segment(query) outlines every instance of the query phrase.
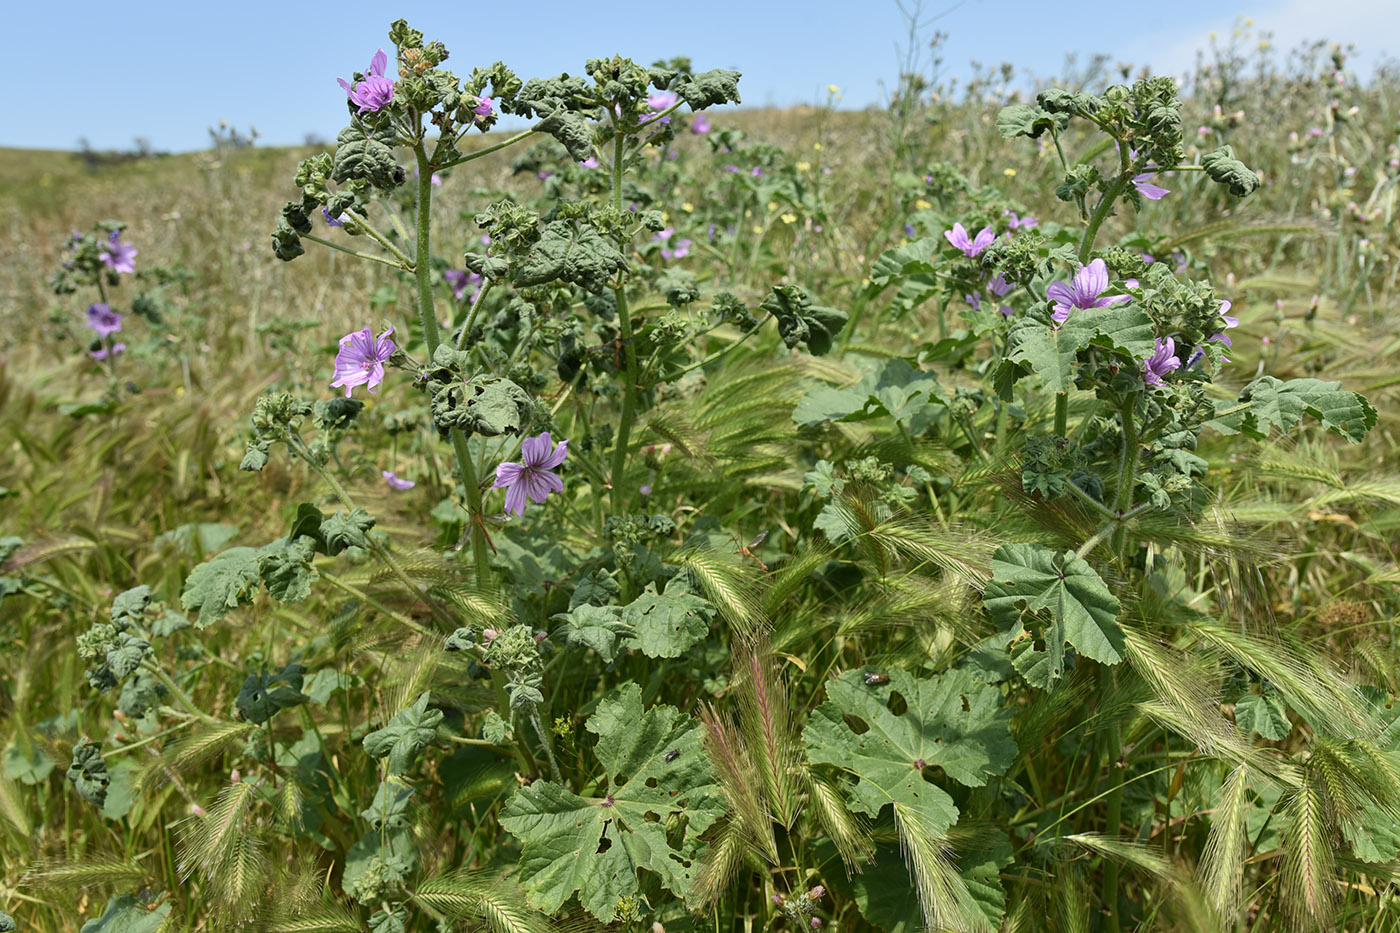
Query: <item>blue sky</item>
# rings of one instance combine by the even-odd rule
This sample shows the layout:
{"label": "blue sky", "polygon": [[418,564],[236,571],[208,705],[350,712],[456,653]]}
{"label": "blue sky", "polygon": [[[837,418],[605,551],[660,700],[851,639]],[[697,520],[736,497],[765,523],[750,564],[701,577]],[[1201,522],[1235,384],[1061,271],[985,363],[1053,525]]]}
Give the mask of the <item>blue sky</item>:
{"label": "blue sky", "polygon": [[[822,100],[829,83],[842,87],[844,108],[880,102],[898,72],[896,49],[904,40],[905,26],[894,0],[783,2],[712,0],[583,3],[530,0],[511,7],[466,3],[373,3],[350,0],[315,6],[298,1],[76,3],[17,3],[6,15],[12,73],[28,76],[25,90],[11,95],[0,141],[3,146],[70,149],[84,136],[97,148],[127,148],[140,136],[159,149],[178,151],[208,147],[208,128],[222,119],[242,130],[255,125],[264,144],[298,143],[309,133],[330,139],[345,122],[344,96],[334,79],[366,67],[374,50],[387,44],[387,22],[400,15],[453,51],[449,65],[464,74],[475,64],[502,59],[524,77],[581,71],[584,59],[617,52],[645,62],[685,53],[698,68],[733,67],[745,73],[740,85],[746,104],[786,106]],[[970,59],[989,65],[1011,60],[1023,74],[1058,75],[1067,53],[1098,53],[1176,73],[1188,69],[1212,32],[1227,40],[1238,17],[1251,17],[1256,30],[1272,31],[1277,49],[1314,37],[1357,42],[1364,64],[1400,47],[1400,0],[1236,0],[1233,7],[1214,0],[1174,0],[1144,14],[1142,5],[1108,0],[1075,0],[1073,19],[1045,0],[929,0],[924,12],[932,27],[950,34],[942,52],[949,73],[966,76]]]}

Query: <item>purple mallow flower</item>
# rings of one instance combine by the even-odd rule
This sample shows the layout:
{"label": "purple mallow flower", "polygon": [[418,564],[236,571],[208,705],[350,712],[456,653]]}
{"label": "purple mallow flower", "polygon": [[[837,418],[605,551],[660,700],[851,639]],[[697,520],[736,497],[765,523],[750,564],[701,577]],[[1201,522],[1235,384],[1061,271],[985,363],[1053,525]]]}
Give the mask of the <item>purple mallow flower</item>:
{"label": "purple mallow flower", "polygon": [[[1013,290],[1014,286],[1005,279],[1004,275],[998,275],[988,283],[987,290],[998,298],[1003,298]],[[1004,303],[998,310],[1005,317],[1014,316],[1014,309]]]}
{"label": "purple mallow flower", "polygon": [[133,259],[139,252],[134,246],[120,241],[121,231],[112,231],[108,239],[108,243],[99,254],[99,258],[114,272],[131,274],[135,272]]}
{"label": "purple mallow flower", "polygon": [[675,232],[673,228],[666,228],[653,235],[653,241],[664,244],[660,251],[663,258],[668,260],[683,258],[689,254],[692,241],[687,238],[679,238],[671,242]]}
{"label": "purple mallow flower", "polygon": [[1232,342],[1230,337],[1224,332],[1239,326],[1239,319],[1226,313],[1231,309],[1231,301],[1224,300],[1218,312],[1225,322],[1225,327],[1223,331],[1214,335],[1207,340],[1212,341],[1218,341],[1224,343],[1228,347],[1232,347]]}
{"label": "purple mallow flower", "polygon": [[707,134],[711,129],[711,124],[708,115],[700,113],[694,116],[690,126],[690,130],[693,134],[700,135]]}
{"label": "purple mallow flower", "polygon": [[125,351],[127,346],[123,343],[119,342],[114,344],[109,348],[105,346],[97,350],[89,351],[89,355],[93,360],[100,361],[107,359],[109,355],[114,355]]}
{"label": "purple mallow flower", "polygon": [[1051,283],[1047,289],[1047,295],[1054,303],[1054,309],[1051,316],[1056,325],[1061,325],[1066,321],[1072,310],[1098,308],[1128,301],[1132,298],[1128,295],[1101,296],[1109,288],[1109,279],[1105,261],[1101,259],[1096,259],[1076,273],[1071,284],[1060,282]]}
{"label": "purple mallow flower", "polygon": [[381,471],[381,474],[388,485],[393,489],[402,491],[413,488],[416,484],[414,481],[401,478],[393,471]]}
{"label": "purple mallow flower", "polygon": [[1132,183],[1142,197],[1155,201],[1160,199],[1169,194],[1170,190],[1151,183],[1150,179],[1154,176],[1155,172],[1148,172],[1134,176]]}
{"label": "purple mallow flower", "polygon": [[344,227],[345,214],[343,213],[334,219],[329,213],[328,208],[322,207],[321,211],[327,225],[331,227]]}
{"label": "purple mallow flower", "polygon": [[396,344],[388,337],[394,331],[391,326],[376,339],[369,328],[348,334],[340,339],[340,348],[335,359],[334,381],[330,383],[331,387],[344,387],[346,397],[350,397],[354,386],[366,385],[371,394],[384,378],[384,363],[397,349]]}
{"label": "purple mallow flower", "polygon": [[111,334],[122,330],[122,315],[114,311],[106,303],[93,303],[87,310],[87,325],[101,337],[106,337]]}
{"label": "purple mallow flower", "polygon": [[359,114],[380,111],[391,102],[393,95],[393,82],[385,76],[387,61],[386,53],[381,47],[373,57],[364,79],[353,86],[343,78],[337,78],[338,82],[346,92],[351,102],[357,105]]}
{"label": "purple mallow flower", "polygon": [[1143,362],[1143,378],[1148,385],[1159,386],[1164,386],[1163,377],[1180,367],[1181,362],[1176,356],[1175,344],[1172,337],[1156,338],[1152,355]]}
{"label": "purple mallow flower", "polygon": [[595,156],[591,156],[586,159],[578,162],[577,164],[582,167],[591,169],[600,167],[600,164]]}
{"label": "purple mallow flower", "polygon": [[1016,212],[1006,209],[1003,214],[1009,218],[1007,224],[1009,230],[1014,231],[1018,229],[1030,229],[1038,226],[1039,222],[1037,218],[1033,216],[1019,217]]}
{"label": "purple mallow flower", "polygon": [[974,239],[969,239],[968,233],[961,223],[955,223],[951,230],[945,231],[944,235],[948,242],[961,251],[969,258],[975,257],[991,245],[996,237],[990,225],[981,229]]}
{"label": "purple mallow flower", "polygon": [[481,275],[464,269],[448,269],[443,274],[445,281],[453,291],[455,298],[460,301],[467,293],[469,287],[475,285],[481,281]]}
{"label": "purple mallow flower", "polygon": [[548,431],[535,437],[523,439],[521,449],[522,463],[504,462],[496,468],[496,477],[493,488],[507,488],[504,507],[506,512],[523,516],[527,498],[536,503],[543,503],[551,492],[563,492],[564,482],[552,471],[563,463],[567,454],[568,440],[561,441],[556,448]]}
{"label": "purple mallow flower", "polygon": [[[661,112],[670,108],[676,104],[678,100],[676,93],[665,91],[658,91],[648,95],[647,102],[650,111],[641,115],[641,121],[645,122],[654,118]],[[670,115],[662,118],[659,122],[665,124],[670,124]]]}

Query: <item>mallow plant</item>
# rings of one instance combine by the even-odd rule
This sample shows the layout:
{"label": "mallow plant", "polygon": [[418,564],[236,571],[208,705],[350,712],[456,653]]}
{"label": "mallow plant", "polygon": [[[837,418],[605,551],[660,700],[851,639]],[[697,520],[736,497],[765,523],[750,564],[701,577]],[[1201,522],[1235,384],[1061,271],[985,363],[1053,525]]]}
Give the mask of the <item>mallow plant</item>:
{"label": "mallow plant", "polygon": [[[1317,426],[1359,444],[1377,419],[1366,399],[1324,379],[1229,378],[1230,355],[1246,327],[1208,280],[1179,271],[1144,233],[1109,241],[1114,218],[1205,183],[1243,199],[1260,181],[1228,146],[1187,160],[1174,84],[1155,78],[1093,94],[1052,89],[996,118],[1003,137],[1043,140],[1062,168],[1061,217],[1038,216],[945,166],[927,166],[907,242],[878,257],[859,296],[870,336],[894,323],[905,336],[858,380],[824,356],[844,347],[850,366],[872,358],[841,311],[795,282],[738,279],[740,249],[783,227],[821,233],[821,177],[715,127],[711,110],[739,101],[737,72],[590,58],[580,74],[524,80],[500,63],[454,75],[446,46],[397,21],[364,70],[339,79],[348,115],[333,151],[304,159],[271,241],[280,260],[327,248],[385,268],[414,294],[411,316],[360,320],[323,359],[321,392],[270,391],[250,413],[242,468],[269,481],[295,463],[322,493],[288,508],[286,534],[263,545],[226,548],[194,567],[176,593],[148,583],[123,591],[77,641],[91,690],[115,703],[107,740],[80,740],[67,773],[74,792],[114,821],[131,820],[142,794],[188,798],[176,845],[135,866],[88,856],[129,889],[111,898],[96,929],[142,929],[175,919],[281,930],[546,930],[554,923],[634,929],[1018,929],[1231,928],[1251,912],[1325,928],[1337,906],[1337,879],[1393,871],[1400,835],[1400,735],[1382,689],[1348,681],[1313,647],[1285,643],[1217,583],[1267,555],[1228,531],[1212,503],[1210,450]],[[494,198],[448,243],[434,189],[525,143],[516,163],[543,183],[540,199]],[[688,180],[665,153],[703,138],[718,160],[722,203],[684,210]],[[368,504],[431,487],[442,501],[418,511],[424,532],[382,525]],[[362,468],[375,436],[391,436],[395,461]],[[254,620],[261,636],[231,653],[227,633]],[[60,863],[34,876],[56,885],[80,870]],[[775,204],[768,227],[751,219],[757,197]],[[508,117],[522,129],[475,138]],[[189,778],[216,768],[217,790]],[[692,212],[709,228],[678,228]]]}

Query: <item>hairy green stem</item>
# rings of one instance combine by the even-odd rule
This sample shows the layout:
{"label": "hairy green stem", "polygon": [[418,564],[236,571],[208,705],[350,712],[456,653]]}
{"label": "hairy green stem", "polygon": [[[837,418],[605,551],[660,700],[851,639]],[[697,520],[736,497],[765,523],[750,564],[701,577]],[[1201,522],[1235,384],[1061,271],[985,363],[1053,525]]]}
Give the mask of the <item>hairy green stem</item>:
{"label": "hairy green stem", "polygon": [[399,260],[391,259],[361,251],[354,250],[313,234],[305,234],[301,237],[330,248],[362,259],[387,265],[403,271],[411,271],[411,265]]}
{"label": "hairy green stem", "polygon": [[196,718],[205,723],[216,722],[215,718],[205,713],[196,706],[188,695],[178,684],[156,665],[147,661],[141,661],[141,668],[154,676],[177,700],[184,709]]}
{"label": "hairy green stem", "polygon": [[537,708],[532,704],[530,708],[529,717],[542,743],[543,748],[550,767],[553,780],[559,785],[564,786],[564,782],[553,751],[551,741],[548,734],[543,726],[539,717]]}
{"label": "hairy green stem", "polygon": [[[428,355],[431,360],[441,340],[431,285],[431,226],[432,168],[423,142],[413,146],[419,172],[416,226],[415,272],[419,315]],[[456,427],[449,432],[467,502],[476,582],[485,587],[490,579],[489,555],[482,515],[480,484],[469,451],[465,435]]]}
{"label": "hairy green stem", "polygon": [[[631,430],[636,410],[637,378],[637,363],[626,293],[625,283],[621,283],[614,289],[624,361],[625,379],[622,410],[614,447],[611,474],[611,507],[614,515],[624,515],[628,499],[625,478],[626,463]],[[614,206],[620,212],[622,208],[625,135],[617,133],[614,138],[613,195]]]}

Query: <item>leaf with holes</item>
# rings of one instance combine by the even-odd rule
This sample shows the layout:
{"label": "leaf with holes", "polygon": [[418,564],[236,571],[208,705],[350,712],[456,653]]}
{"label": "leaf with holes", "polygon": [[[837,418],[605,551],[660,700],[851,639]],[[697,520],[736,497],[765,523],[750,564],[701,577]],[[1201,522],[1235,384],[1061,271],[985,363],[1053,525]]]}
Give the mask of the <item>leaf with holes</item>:
{"label": "leaf with holes", "polygon": [[704,599],[691,593],[683,577],[679,574],[667,583],[663,592],[658,594],[654,583],[649,583],[643,593],[622,609],[621,619],[636,635],[627,641],[628,648],[636,648],[650,658],[673,658],[679,656],[708,635],[714,607]]}
{"label": "leaf with holes", "polygon": [[618,898],[639,892],[638,868],[654,872],[662,886],[680,897],[686,895],[699,868],[700,834],[724,814],[724,802],[702,747],[703,728],[668,705],[644,710],[639,685],[629,682],[599,703],[586,728],[599,737],[594,752],[606,775],[592,797],[582,797],[550,781],[537,781],[515,792],[502,814],[500,823],[523,843],[519,875],[533,905],[552,914],[576,891],[585,909],[606,924],[615,918]]}
{"label": "leaf with holes", "polygon": [[1012,662],[1030,684],[1044,689],[1053,686],[1064,673],[1066,641],[1083,655],[1103,663],[1116,664],[1124,658],[1125,640],[1116,620],[1121,608],[1099,575],[1086,561],[1067,550],[1061,554],[1039,544],[1016,544],[999,547],[992,559],[992,579],[984,590],[983,603],[1011,646]]}
{"label": "leaf with holes", "polygon": [[884,684],[866,684],[866,671],[850,670],[827,683],[827,700],[815,711],[803,734],[811,762],[833,765],[855,778],[849,794],[852,808],[874,817],[887,803],[902,803],[918,814],[930,832],[940,837],[959,817],[951,795],[925,777],[933,767],[940,767],[949,778],[968,786],[983,786],[989,778],[1003,773],[1018,752],[1010,731],[1011,714],[995,686],[976,682],[968,672],[956,669],[922,681],[896,668]]}

